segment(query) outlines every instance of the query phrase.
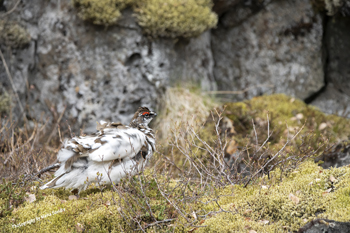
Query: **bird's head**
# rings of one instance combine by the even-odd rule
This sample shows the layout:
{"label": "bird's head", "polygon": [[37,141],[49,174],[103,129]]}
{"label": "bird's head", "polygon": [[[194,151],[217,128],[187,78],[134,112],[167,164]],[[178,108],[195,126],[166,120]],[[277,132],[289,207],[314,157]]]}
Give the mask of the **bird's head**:
{"label": "bird's head", "polygon": [[131,121],[130,126],[132,127],[143,126],[147,127],[148,125],[155,116],[156,118],[157,114],[155,112],[151,111],[146,107],[139,107],[139,108],[134,115]]}

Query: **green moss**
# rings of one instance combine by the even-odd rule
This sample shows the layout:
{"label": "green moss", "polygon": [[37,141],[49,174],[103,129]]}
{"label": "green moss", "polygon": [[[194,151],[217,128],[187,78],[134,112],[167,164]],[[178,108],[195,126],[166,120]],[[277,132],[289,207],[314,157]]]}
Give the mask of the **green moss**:
{"label": "green moss", "polygon": [[[188,216],[195,225],[204,225],[195,232],[245,232],[251,229],[258,232],[295,231],[309,221],[316,218],[326,218],[338,221],[348,221],[350,217],[350,167],[323,169],[310,161],[304,163],[296,170],[281,178],[278,170],[270,174],[270,179],[265,176],[260,178],[256,184],[244,188],[240,185],[230,185],[210,191],[206,190],[206,196],[194,202],[189,197],[185,202],[181,200],[183,196],[190,197],[199,194],[200,190],[195,183],[189,184],[190,188],[186,192],[181,181],[170,180],[167,176],[155,175],[148,169],[149,175],[142,176],[142,182],[146,190],[147,199],[154,215],[158,221],[171,218],[176,219],[170,222],[177,232],[188,231],[192,229],[172,205],[159,194],[154,178],[156,177],[158,183],[166,186],[163,192],[167,193],[171,201],[177,203],[177,207],[187,213],[197,212],[198,216],[211,211],[219,213],[208,215],[205,219],[200,217],[196,220]],[[122,198],[115,192],[111,190],[91,194],[77,200],[63,200],[54,195],[47,195],[41,200],[31,203],[26,203],[14,210],[11,216],[0,219],[0,225],[6,232],[59,232],[76,231],[79,224],[88,232],[110,232],[131,231],[138,226],[128,224],[123,218],[138,214],[142,225],[154,222],[147,211],[147,206],[137,189],[130,190],[137,183],[130,183],[129,189]],[[12,224],[20,224],[35,218],[35,222],[16,228],[12,228]],[[299,201],[292,201],[290,193],[297,197]],[[166,232],[167,228],[158,229],[157,232]],[[218,204],[225,212],[221,213]],[[130,206],[133,206],[135,212],[131,211]],[[124,217],[120,214],[122,209],[124,213]],[[138,202],[134,202],[135,198],[139,198]],[[120,185],[124,186],[125,179]],[[133,180],[138,181],[137,176]],[[212,200],[217,199],[217,203]]]}
{"label": "green moss", "polygon": [[99,25],[103,25],[108,26],[116,24],[121,15],[120,11],[133,2],[133,0],[73,0],[73,4],[78,10],[78,15],[81,19],[92,22],[94,24]]}
{"label": "green moss", "polygon": [[5,44],[3,45],[9,46],[13,48],[21,48],[28,44],[31,40],[30,36],[26,30],[16,22],[12,21],[10,21],[0,20],[0,44]]}
{"label": "green moss", "polygon": [[[332,115],[326,115],[314,107],[306,104],[300,100],[281,94],[257,97],[247,101],[236,103],[227,103],[224,115],[232,121],[236,133],[232,138],[238,142],[239,146],[245,146],[247,143],[247,136],[254,136],[254,131],[252,121],[253,119],[259,138],[259,143],[262,143],[267,137],[267,114],[269,117],[269,130],[273,133],[269,141],[271,142],[270,147],[273,152],[280,148],[286,142],[287,138],[293,135],[305,124],[304,128],[299,135],[303,136],[308,134],[312,136],[308,145],[315,149],[319,146],[320,139],[323,137],[331,142],[336,142],[346,140],[350,137],[350,128],[348,126],[350,122],[348,119]],[[272,150],[275,146],[276,150]]]}
{"label": "green moss", "polygon": [[26,191],[24,187],[19,184],[24,180],[21,177],[13,186],[12,181],[6,181],[3,177],[1,185],[0,186],[0,218],[5,216],[10,215],[14,208],[18,207],[23,201],[24,197],[25,197]]}
{"label": "green moss", "polygon": [[206,30],[207,30],[216,26],[218,19],[217,15],[211,11],[212,4],[210,0],[146,0],[144,1],[139,1],[137,5],[136,14],[139,24],[143,28],[145,33],[157,37],[157,36],[166,37],[190,37],[197,36]]}
{"label": "green moss", "polygon": [[[256,163],[255,167],[264,164],[270,158],[271,158],[303,127],[301,131],[298,135],[291,143],[287,144],[285,148],[271,164],[277,163],[283,159],[287,161],[286,166],[294,166],[293,161],[286,159],[289,157],[300,158],[304,156],[315,158],[317,156],[332,143],[336,143],[341,141],[346,140],[350,137],[349,119],[344,118],[333,115],[326,115],[314,107],[306,104],[300,100],[281,94],[257,97],[243,102],[231,103],[227,103],[218,111],[223,111],[221,123],[219,127],[221,140],[223,143],[227,142],[226,153],[226,158],[230,159],[234,152],[241,151],[240,157],[236,164],[251,163]],[[202,164],[206,165],[212,159],[207,150],[203,150],[205,147],[194,135],[191,131],[183,127],[184,129],[171,125],[172,132],[168,135],[173,135],[170,148],[165,148],[164,154],[171,154],[172,159],[178,167],[185,168],[187,159],[184,152],[193,158],[200,159]],[[213,116],[216,116],[214,122],[208,111],[206,115],[207,119],[202,127],[194,129],[202,140],[208,143],[212,148],[216,149],[220,147],[215,129],[215,124],[218,118],[214,110]],[[268,131],[271,135],[268,141],[258,154],[256,152],[256,145],[255,134],[258,141],[258,146],[262,145],[268,137]],[[176,148],[176,138],[178,143],[183,149]],[[159,123],[164,121],[160,116]],[[185,125],[186,120],[179,125]],[[262,158],[259,156],[263,154]]]}
{"label": "green moss", "polygon": [[[272,173],[272,177],[277,176],[269,180],[265,177],[260,179],[260,183],[246,188],[240,186],[228,187],[219,192],[226,197],[220,198],[219,203],[224,210],[233,211],[230,213],[220,213],[206,220],[202,225],[206,225],[208,227],[198,229],[198,232],[233,232],[235,231],[244,232],[250,229],[260,232],[285,232],[296,231],[307,222],[313,219],[323,217],[338,221],[349,221],[350,216],[349,179],[350,171],[350,167],[334,168],[325,171],[312,162],[306,162],[301,167],[279,182],[279,171]],[[200,207],[204,209],[219,211],[218,207],[214,204],[205,206]],[[289,196],[291,193],[298,198],[298,202],[293,202]],[[337,180],[334,185],[330,180],[331,175]]]}
{"label": "green moss", "polygon": [[11,101],[10,96],[6,93],[2,94],[0,94],[0,115],[3,114],[5,114],[9,112],[11,107]]}
{"label": "green moss", "polygon": [[92,22],[93,24],[106,26],[115,25],[121,16],[121,11],[128,6],[132,6],[139,24],[143,29],[145,33],[154,37],[169,37],[173,38],[178,37],[190,37],[197,36],[206,30],[207,30],[216,26],[218,19],[217,15],[211,11],[212,4],[211,0],[146,0],[142,1],[128,0],[73,0],[74,5],[78,10],[78,15],[81,19]]}

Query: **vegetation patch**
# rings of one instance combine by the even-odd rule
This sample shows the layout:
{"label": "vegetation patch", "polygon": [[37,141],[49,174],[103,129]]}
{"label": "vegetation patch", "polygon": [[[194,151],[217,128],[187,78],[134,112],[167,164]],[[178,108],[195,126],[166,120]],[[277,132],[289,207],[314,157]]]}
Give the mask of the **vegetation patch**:
{"label": "vegetation patch", "polygon": [[[241,185],[228,185],[221,187],[201,189],[197,182],[185,184],[181,181],[177,181],[148,169],[144,174],[129,179],[125,179],[113,190],[109,190],[94,192],[75,200],[71,200],[60,197],[56,191],[29,191],[43,197],[34,202],[25,204],[15,209],[11,215],[0,219],[2,229],[13,232],[33,232],[47,230],[60,232],[84,230],[98,232],[110,232],[131,231],[141,227],[148,231],[166,232],[170,229],[180,232],[195,230],[199,232],[228,232],[232,231],[243,232],[254,230],[258,232],[268,232],[281,231],[285,232],[296,231],[307,222],[320,217],[340,221],[348,221],[350,214],[350,189],[350,167],[323,169],[313,162],[309,161],[304,163],[297,169],[287,175],[281,176],[278,169],[271,173],[269,178],[265,176],[259,178],[257,183],[245,188]],[[24,222],[30,222],[31,218],[37,221],[17,228],[12,227]],[[158,221],[160,226],[153,227]]]}
{"label": "vegetation patch", "polygon": [[26,30],[20,25],[16,22],[12,21],[0,20],[0,44],[5,44],[3,45],[9,46],[13,48],[21,48],[28,44],[31,40],[30,36]]}
{"label": "vegetation patch", "polygon": [[9,112],[11,108],[11,99],[9,95],[8,95],[6,91],[5,93],[1,94],[0,95],[0,117],[3,114],[5,114]]}
{"label": "vegetation patch", "polygon": [[82,19],[91,22],[96,25],[101,25],[110,26],[116,24],[118,19],[121,17],[121,11],[133,2],[135,0],[73,0],[73,4],[78,10],[78,16]]}
{"label": "vegetation patch", "polygon": [[[286,167],[282,170],[294,168],[292,163],[309,157],[316,158],[335,143],[346,141],[350,138],[349,119],[344,118],[333,115],[326,115],[314,107],[306,104],[300,100],[281,94],[257,97],[250,100],[234,103],[226,103],[223,107],[208,113],[205,123],[201,124],[195,131],[191,130],[192,125],[182,121],[181,128],[171,123],[172,133],[168,139],[171,143],[160,151],[165,156],[171,157],[177,167],[188,167],[190,159],[198,159],[204,165],[214,159],[208,151],[208,147],[213,148],[212,154],[216,150],[224,150],[225,161],[235,173],[246,177],[253,174],[265,165],[261,172],[267,173],[283,163]],[[217,125],[219,117],[221,121]]]}
{"label": "vegetation patch", "polygon": [[312,138],[309,146],[316,148],[318,145],[318,140],[323,137],[331,142],[338,142],[346,140],[350,137],[349,119],[344,118],[333,115],[326,115],[315,107],[306,104],[302,101],[282,94],[277,94],[273,95],[256,97],[244,102],[232,103],[227,103],[224,114],[231,122],[235,132],[233,136],[239,146],[243,147],[248,144],[248,139],[255,136],[254,126],[260,140],[265,140],[268,136],[268,132],[272,133],[268,144],[272,149],[277,144],[282,145],[296,132],[303,126],[302,135],[312,134]]}
{"label": "vegetation patch", "polygon": [[139,24],[143,29],[146,34],[155,37],[169,37],[173,38],[178,37],[185,37],[185,38],[197,36],[206,30],[207,30],[216,26],[218,19],[217,15],[211,10],[212,6],[211,0],[146,0],[142,1],[128,0],[73,0],[74,5],[78,10],[78,16],[82,19],[94,23],[92,24],[110,26],[116,24],[121,15],[121,11],[128,6],[132,6]]}
{"label": "vegetation patch", "polygon": [[159,0],[146,0],[144,1],[139,1],[137,5],[136,14],[139,24],[143,29],[145,33],[153,36],[168,37],[174,38],[177,37],[192,37],[197,36],[206,30],[215,27],[219,18],[215,13],[211,11],[212,5],[211,0],[169,0],[165,1]]}
{"label": "vegetation patch", "polygon": [[[254,185],[247,188],[241,186],[227,187],[219,192],[222,195],[228,195],[217,201],[222,209],[233,211],[229,213],[225,212],[216,215],[206,220],[201,224],[207,226],[204,228],[198,228],[198,232],[230,232],[232,231],[245,232],[249,230],[254,230],[258,232],[287,232],[296,231],[307,222],[317,218],[325,218],[340,221],[349,221],[350,215],[349,206],[350,208],[349,188],[350,176],[350,167],[346,167],[327,169],[322,169],[311,161],[303,163],[300,167],[283,178],[282,183],[280,181],[279,169],[272,173],[269,180],[267,176],[259,178],[259,184]],[[210,205],[203,205],[202,208],[214,210],[220,209],[214,203]]]}

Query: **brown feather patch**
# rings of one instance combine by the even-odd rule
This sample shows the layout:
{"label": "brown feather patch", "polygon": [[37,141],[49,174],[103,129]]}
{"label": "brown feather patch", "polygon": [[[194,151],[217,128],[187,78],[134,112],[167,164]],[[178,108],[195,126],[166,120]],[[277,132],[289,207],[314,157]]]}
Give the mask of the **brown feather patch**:
{"label": "brown feather patch", "polygon": [[58,179],[62,177],[62,176],[66,174],[67,173],[64,173],[59,176],[53,179],[53,180],[46,184],[49,188],[54,187],[55,186]]}
{"label": "brown feather patch", "polygon": [[65,170],[70,169],[74,162],[75,162],[79,159],[80,155],[78,154],[76,154],[74,155],[68,159],[65,163]]}

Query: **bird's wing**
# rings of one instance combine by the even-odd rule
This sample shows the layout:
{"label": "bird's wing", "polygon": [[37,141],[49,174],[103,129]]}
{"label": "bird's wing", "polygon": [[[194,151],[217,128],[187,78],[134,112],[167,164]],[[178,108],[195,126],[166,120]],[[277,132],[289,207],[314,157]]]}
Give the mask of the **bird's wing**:
{"label": "bird's wing", "polygon": [[110,129],[97,137],[99,138],[94,141],[98,143],[98,148],[92,149],[89,153],[89,158],[94,161],[108,161],[110,160],[132,158],[140,151],[146,140],[145,134],[134,128],[123,128],[114,130]]}
{"label": "bird's wing", "polygon": [[98,124],[99,133],[98,131],[95,135],[91,135],[75,137],[65,142],[63,147],[58,155],[58,161],[66,163],[66,168],[70,167],[78,158],[85,157],[97,162],[105,161],[109,161],[117,159],[121,159],[132,158],[139,152],[146,141],[146,137],[144,133],[135,128],[128,127],[117,123],[102,123],[104,124]]}

